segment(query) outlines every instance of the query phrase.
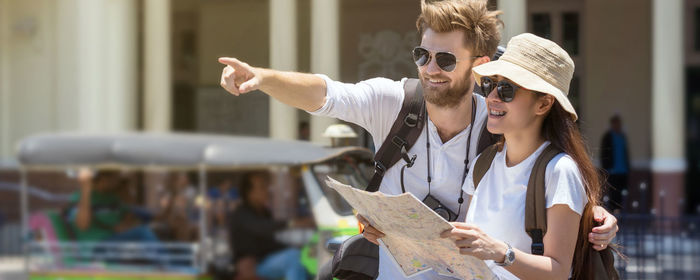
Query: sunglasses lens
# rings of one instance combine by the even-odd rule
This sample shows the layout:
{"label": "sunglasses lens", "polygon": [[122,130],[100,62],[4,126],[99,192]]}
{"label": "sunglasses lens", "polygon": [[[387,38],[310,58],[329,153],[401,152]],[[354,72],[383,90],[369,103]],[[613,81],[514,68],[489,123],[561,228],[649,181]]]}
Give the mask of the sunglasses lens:
{"label": "sunglasses lens", "polygon": [[486,77],[482,77],[481,80],[481,92],[483,96],[487,97],[493,89],[493,82],[490,78]]}
{"label": "sunglasses lens", "polygon": [[456,58],[453,54],[447,53],[437,53],[435,56],[436,62],[439,67],[443,70],[447,72],[449,72],[453,71],[456,67]]}
{"label": "sunglasses lens", "polygon": [[413,57],[414,61],[417,66],[422,66],[426,64],[428,62],[430,53],[425,49],[419,47],[415,47],[413,51]]}
{"label": "sunglasses lens", "polygon": [[507,82],[499,82],[498,85],[498,93],[501,100],[505,102],[509,102],[513,100],[515,93],[515,89],[513,85]]}

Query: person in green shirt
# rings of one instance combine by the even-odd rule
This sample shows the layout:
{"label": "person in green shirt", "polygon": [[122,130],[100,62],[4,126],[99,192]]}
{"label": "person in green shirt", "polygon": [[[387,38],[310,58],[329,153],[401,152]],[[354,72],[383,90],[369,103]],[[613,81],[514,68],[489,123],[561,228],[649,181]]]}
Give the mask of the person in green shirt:
{"label": "person in green shirt", "polygon": [[113,171],[102,171],[95,175],[88,169],[81,169],[78,175],[78,179],[81,190],[73,194],[71,201],[76,205],[70,210],[69,218],[77,241],[123,241],[158,242],[158,239],[151,229],[140,221],[130,207],[119,194],[124,184],[124,180],[119,172]]}

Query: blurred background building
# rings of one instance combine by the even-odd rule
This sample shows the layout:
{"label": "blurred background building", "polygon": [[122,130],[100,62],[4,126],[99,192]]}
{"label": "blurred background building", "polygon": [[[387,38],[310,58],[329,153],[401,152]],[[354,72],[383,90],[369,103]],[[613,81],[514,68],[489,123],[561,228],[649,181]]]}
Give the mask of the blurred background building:
{"label": "blurred background building", "polygon": [[[421,8],[419,0],[0,0],[0,243],[0,257],[12,246],[19,253],[19,228],[9,226],[18,219],[16,145],[21,138],[38,133],[72,131],[105,133],[132,131],[161,132],[187,132],[271,137],[278,139],[299,139],[331,144],[321,133],[337,120],[314,117],[279,103],[258,92],[234,98],[219,87],[222,66],[216,58],[232,55],[254,66],[324,74],[347,83],[380,76],[395,79],[417,76],[409,51],[420,42],[414,25]],[[634,215],[622,217],[619,238],[633,260],[625,271],[660,273],[677,263],[686,262],[692,273],[698,273],[694,260],[700,255],[697,246],[687,240],[699,240],[700,187],[700,0],[489,0],[490,8],[504,11],[503,47],[513,35],[529,32],[551,39],[564,47],[574,58],[576,69],[569,96],[580,116],[579,123],[596,163],[600,164],[601,137],[608,131],[611,115],[621,116],[629,145],[630,186],[624,200],[623,211]],[[33,178],[32,183],[60,194],[76,190],[75,181],[61,173],[47,174]],[[359,136],[354,144],[373,148],[371,137],[359,127],[353,127]],[[678,238],[672,247],[662,236]]]}
{"label": "blurred background building", "polygon": [[[345,83],[380,76],[396,79],[417,76],[408,50],[418,44],[414,22],[419,12],[419,1],[389,0],[0,0],[0,157],[5,162],[12,162],[17,141],[26,136],[41,132],[74,131],[116,132],[121,131],[179,131],[266,136],[284,139],[306,138],[307,131],[312,141],[325,142],[320,133],[335,120],[317,118],[270,100],[265,94],[255,93],[236,98],[229,95],[218,85],[223,66],[216,61],[219,56],[234,56],[255,66],[326,74]],[[569,94],[580,115],[580,124],[594,157],[598,156],[600,139],[607,129],[610,116],[618,113],[624,121],[629,143],[632,171],[631,186],[649,186],[649,207],[670,215],[697,212],[700,198],[700,61],[700,0],[491,0],[491,6],[504,11],[505,27],[502,46],[515,34],[530,32],[549,38],[564,46],[575,60],[576,70]],[[372,146],[370,138],[358,129],[360,145]],[[642,196],[631,187],[629,196]],[[660,209],[660,196],[669,201]]]}

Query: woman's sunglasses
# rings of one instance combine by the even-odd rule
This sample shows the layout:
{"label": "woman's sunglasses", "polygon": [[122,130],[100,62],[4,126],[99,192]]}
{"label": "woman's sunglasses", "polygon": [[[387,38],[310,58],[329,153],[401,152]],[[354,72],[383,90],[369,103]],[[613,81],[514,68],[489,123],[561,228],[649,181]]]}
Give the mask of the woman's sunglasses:
{"label": "woman's sunglasses", "polygon": [[[449,52],[437,52],[434,56],[436,62],[440,69],[447,72],[451,72],[455,70],[457,62],[460,62],[455,55]],[[430,51],[422,47],[415,47],[412,52],[413,58],[416,65],[420,67],[425,65],[429,63],[431,58]],[[477,58],[481,56],[474,56],[471,58]]]}
{"label": "woman's sunglasses", "polygon": [[497,82],[489,77],[481,77],[481,86],[482,94],[486,97],[496,88],[498,98],[504,102],[511,102],[514,97],[516,92],[520,87],[511,82],[506,80],[502,80]]}

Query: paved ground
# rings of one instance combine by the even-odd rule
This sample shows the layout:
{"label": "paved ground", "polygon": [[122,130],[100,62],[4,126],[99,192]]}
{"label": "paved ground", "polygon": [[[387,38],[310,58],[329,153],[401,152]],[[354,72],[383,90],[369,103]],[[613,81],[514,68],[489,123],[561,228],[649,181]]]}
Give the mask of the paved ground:
{"label": "paved ground", "polygon": [[[623,279],[700,279],[700,239],[693,237],[666,235],[662,236],[654,235],[629,236],[622,234],[618,236],[624,246],[623,251],[628,257],[628,261],[617,260],[618,269]],[[23,259],[19,257],[0,257],[0,280],[22,280],[27,279],[23,272]]]}
{"label": "paved ground", "polygon": [[0,257],[0,279],[5,280],[23,280],[28,278],[24,275],[23,270],[23,259],[20,257]]}

